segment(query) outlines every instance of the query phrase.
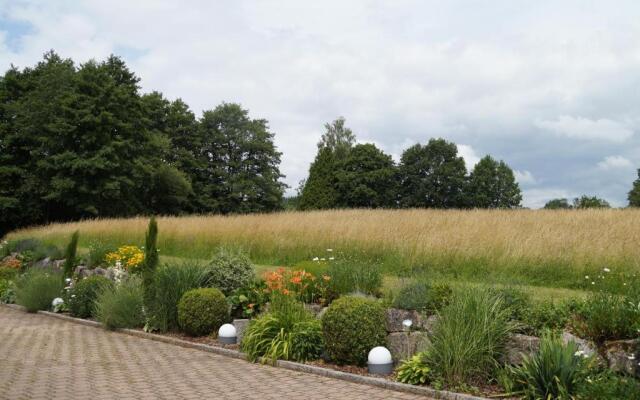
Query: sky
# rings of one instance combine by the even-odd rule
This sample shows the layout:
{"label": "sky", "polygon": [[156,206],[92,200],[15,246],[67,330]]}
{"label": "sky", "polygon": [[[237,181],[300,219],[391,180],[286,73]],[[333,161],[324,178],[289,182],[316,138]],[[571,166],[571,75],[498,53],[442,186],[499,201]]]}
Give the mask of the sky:
{"label": "sky", "polygon": [[398,161],[403,149],[439,136],[456,143],[470,169],[486,153],[509,164],[514,170],[527,207],[541,207],[548,199],[586,194],[601,196],[616,206],[624,206],[640,162],[640,1],[500,1],[435,1],[421,0],[357,1],[248,1],[130,1],[44,1],[0,0],[0,68],[33,66],[49,48],[79,63],[119,54],[140,78],[142,92],[159,91],[170,99],[181,98],[198,114],[223,102],[240,102],[254,118],[267,118],[282,156],[281,169],[291,194],[307,174],[325,123],[343,115],[360,142],[373,142]]}

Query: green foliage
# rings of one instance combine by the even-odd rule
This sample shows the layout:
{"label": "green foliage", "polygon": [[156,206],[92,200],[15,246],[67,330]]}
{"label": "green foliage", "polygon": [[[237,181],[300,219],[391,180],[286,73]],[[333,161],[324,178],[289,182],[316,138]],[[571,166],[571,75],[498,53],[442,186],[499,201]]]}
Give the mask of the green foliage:
{"label": "green foliage", "polygon": [[275,362],[277,359],[303,361],[320,358],[323,348],[322,332],[320,322],[304,309],[303,305],[290,296],[274,296],[270,313],[261,316],[251,321],[245,332],[241,345],[242,351],[246,353],[250,361],[255,361],[262,356],[267,361]]}
{"label": "green foliage", "polygon": [[220,248],[207,267],[206,278],[206,282],[207,286],[219,288],[225,295],[230,295],[233,291],[249,285],[255,280],[255,276],[254,267],[249,258],[241,252],[223,248]]}
{"label": "green foliage", "polygon": [[491,157],[487,155],[478,162],[475,166],[469,177],[469,181],[467,195],[468,206],[475,208],[515,208],[520,207],[522,196],[519,186],[511,169],[504,161],[498,162]]}
{"label": "green foliage", "polygon": [[351,130],[344,125],[346,121],[344,117],[340,117],[330,123],[325,123],[325,132],[322,136],[320,141],[317,145],[319,149],[328,149],[339,159],[345,158],[349,153],[355,144],[356,140],[355,136]]}
{"label": "green foliage", "polygon": [[154,281],[155,272],[159,261],[159,258],[157,246],[158,226],[155,217],[151,217],[145,237],[144,259],[142,267],[142,282],[144,293],[143,297],[145,310],[148,312],[153,309],[156,296]]}
{"label": "green foliage", "polygon": [[606,200],[593,196],[582,195],[582,196],[573,200],[573,207],[577,209],[600,208],[610,208],[610,204]]}
{"label": "green foliage", "polygon": [[504,287],[506,288],[492,289],[492,291],[495,295],[500,297],[504,303],[504,307],[509,311],[510,319],[516,321],[522,321],[531,308],[532,306],[530,296],[518,289],[510,287]]}
{"label": "green foliage", "polygon": [[183,331],[192,336],[201,336],[210,334],[214,332],[229,319],[229,308],[224,295],[220,290],[213,288],[199,288],[190,290],[184,293],[178,304],[177,309],[178,324]]}
{"label": "green foliage", "polygon": [[414,281],[403,286],[393,301],[393,307],[408,310],[414,310],[431,314],[436,312],[449,303],[453,292],[449,285],[440,283],[432,284],[422,281]]}
{"label": "green foliage", "polygon": [[266,292],[267,286],[263,280],[258,281],[255,281],[248,285],[235,290],[227,299],[231,306],[231,316],[238,318],[251,318],[259,314],[270,298]]}
{"label": "green foliage", "polygon": [[95,301],[101,291],[110,289],[113,285],[112,281],[105,277],[97,275],[93,275],[91,276],[77,281],[73,287],[69,292],[68,303],[69,310],[72,316],[80,318],[88,318],[95,315]]}
{"label": "green foliage", "polygon": [[329,209],[338,207],[338,193],[335,187],[337,164],[337,160],[332,151],[328,148],[319,149],[319,151],[309,169],[309,175],[302,189],[299,201],[299,210]]}
{"label": "green foliage", "polygon": [[322,330],[327,353],[331,359],[340,364],[351,364],[362,365],[366,363],[368,353],[372,348],[386,343],[385,314],[384,307],[377,301],[361,297],[346,296],[338,299],[332,303],[322,317]]}
{"label": "green foliage", "polygon": [[95,315],[97,320],[104,325],[105,329],[139,328],[143,326],[145,322],[145,317],[143,311],[143,301],[144,291],[141,280],[135,276],[129,278],[118,285],[113,286],[100,292],[95,302]]}
{"label": "green foliage", "polygon": [[150,193],[151,201],[151,206],[154,212],[164,215],[179,214],[181,210],[185,209],[188,204],[189,196],[193,193],[191,185],[185,174],[174,167],[166,164],[161,166],[154,172],[152,188]]}
{"label": "green foliage", "polygon": [[402,155],[399,168],[399,172],[401,184],[400,195],[400,202],[403,207],[425,207],[448,208],[459,208],[464,206],[463,197],[467,173],[463,157],[459,156],[456,144],[442,139],[430,139],[426,145],[417,144],[405,150]]}
{"label": "green foliage", "polygon": [[637,174],[638,174],[638,178],[633,182],[632,189],[629,191],[628,196],[629,206],[632,207],[640,207],[640,169],[638,169]]}
{"label": "green foliage", "polygon": [[0,278],[0,303],[11,304],[15,303],[15,285],[13,281]]}
{"label": "green foliage", "polygon": [[89,246],[89,250],[86,257],[86,264],[88,268],[95,268],[106,264],[105,260],[105,256],[109,253],[113,252],[117,250],[114,246],[98,241],[93,241]]}
{"label": "green foliage", "polygon": [[561,198],[563,199],[554,199],[550,200],[544,205],[544,209],[569,209],[573,208],[566,198]]}
{"label": "green foliage", "polygon": [[166,264],[158,268],[154,275],[154,292],[156,296],[153,306],[150,310],[149,315],[149,319],[154,328],[158,329],[163,332],[178,329],[178,317],[177,306],[184,293],[192,289],[200,287],[203,283],[205,279],[205,270],[202,265],[194,262],[189,262],[181,264]]}
{"label": "green foliage", "polygon": [[432,375],[431,370],[424,360],[425,356],[425,353],[418,353],[411,357],[410,359],[402,361],[396,370],[396,378],[399,382],[414,385],[421,385],[429,383]]}
{"label": "green foliage", "polygon": [[514,330],[514,325],[509,321],[510,311],[505,307],[503,299],[488,290],[468,288],[453,298],[451,303],[441,311],[439,320],[431,337],[432,344],[428,352],[426,361],[433,371],[450,385],[472,384],[485,380],[491,376],[498,366],[498,361],[504,353],[505,344],[509,336]]}
{"label": "green foliage", "polygon": [[338,194],[338,205],[342,207],[359,208],[357,207],[373,208],[396,207],[396,172],[394,163],[391,157],[380,150],[373,144],[358,144],[352,148],[345,159],[340,161],[335,175]]}
{"label": "green foliage", "polygon": [[65,251],[65,261],[63,267],[63,278],[71,278],[73,274],[74,268],[76,261],[77,248],[79,237],[79,231],[75,231],[72,236],[68,245]]}
{"label": "green foliage", "polygon": [[524,355],[522,364],[517,367],[510,367],[512,376],[511,391],[522,395],[527,399],[533,400],[544,399],[561,399],[570,400],[575,398],[580,388],[584,384],[588,371],[587,361],[577,352],[578,346],[572,342],[565,344],[559,336],[545,333],[541,339],[539,351],[531,356]]}
{"label": "green foliage", "polygon": [[353,258],[343,257],[329,264],[327,270],[327,274],[330,278],[329,285],[329,290],[334,297],[352,293],[361,293],[369,295],[378,296],[381,294],[382,280],[382,275],[381,268],[376,263],[369,261],[360,261]]}
{"label": "green foliage", "polygon": [[579,386],[579,398],[585,400],[619,400],[640,399],[640,381],[634,377],[618,375],[607,369],[599,373],[589,377],[586,382]]}
{"label": "green foliage", "polygon": [[6,267],[0,267],[0,279],[5,280],[12,280],[17,277],[18,273],[19,273],[19,269]]}
{"label": "green foliage", "polygon": [[61,274],[43,271],[34,269],[28,271],[16,280],[16,303],[25,307],[28,312],[36,312],[39,310],[48,310],[51,306],[53,299],[60,296],[63,288],[63,280]]}
{"label": "green foliage", "polygon": [[521,316],[521,320],[523,324],[522,328],[526,334],[540,335],[546,330],[558,331],[563,330],[567,325],[572,315],[578,304],[572,301],[567,302],[555,303],[552,301],[543,301],[539,302],[532,302],[529,307],[525,309]]}
{"label": "green foliage", "polygon": [[630,302],[623,296],[601,292],[593,294],[578,308],[576,318],[572,323],[574,329],[579,336],[590,339],[597,343],[602,343],[607,340],[616,340],[637,338],[637,330],[640,326],[640,305]]}

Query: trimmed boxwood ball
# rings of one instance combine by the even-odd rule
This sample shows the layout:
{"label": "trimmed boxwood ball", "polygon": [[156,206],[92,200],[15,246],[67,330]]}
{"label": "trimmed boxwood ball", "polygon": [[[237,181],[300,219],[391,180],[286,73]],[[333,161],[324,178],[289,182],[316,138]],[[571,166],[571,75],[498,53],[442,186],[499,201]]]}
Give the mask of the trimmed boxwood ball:
{"label": "trimmed boxwood ball", "polygon": [[113,283],[106,277],[98,275],[92,275],[92,276],[79,280],[70,291],[68,299],[69,310],[72,316],[80,318],[87,318],[95,315],[95,302],[101,290],[110,289],[113,287]]}
{"label": "trimmed boxwood ball", "polygon": [[368,352],[376,346],[384,346],[386,342],[385,317],[385,309],[378,301],[363,297],[347,296],[340,298],[332,303],[322,317],[322,327],[325,346],[327,353],[332,360],[340,364],[354,364],[362,366],[366,364]]}
{"label": "trimmed boxwood ball", "polygon": [[224,295],[219,289],[213,288],[200,288],[189,290],[183,295],[178,304],[178,322],[181,329],[186,333],[192,336],[201,336],[210,334],[215,331],[221,326],[229,320],[229,307]]}

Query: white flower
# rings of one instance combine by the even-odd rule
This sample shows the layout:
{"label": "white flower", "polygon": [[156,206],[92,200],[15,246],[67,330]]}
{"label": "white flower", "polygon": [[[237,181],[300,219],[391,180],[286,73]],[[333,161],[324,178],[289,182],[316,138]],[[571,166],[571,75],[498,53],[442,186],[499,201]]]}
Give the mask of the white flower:
{"label": "white flower", "polygon": [[330,260],[334,260],[336,258],[332,257],[327,258]]}
{"label": "white flower", "polygon": [[318,257],[314,257],[313,260],[314,261],[319,261],[319,258]]}
{"label": "white flower", "polygon": [[587,275],[585,275],[585,279],[589,279],[589,276]]}
{"label": "white flower", "polygon": [[67,284],[70,283],[71,283],[71,278],[66,278],[65,281]]}
{"label": "white flower", "polygon": [[630,360],[635,360],[635,355],[631,354],[633,355],[628,356],[627,358]]}
{"label": "white flower", "polygon": [[325,250],[328,252],[332,252],[333,250],[334,249],[329,249],[331,248]]}
{"label": "white flower", "polygon": [[610,269],[605,267],[603,270],[603,271],[608,273],[609,271],[610,273]]}
{"label": "white flower", "polygon": [[52,305],[54,307],[56,307],[64,303],[64,300],[62,298],[58,297],[54,299],[53,298]]}
{"label": "white flower", "polygon": [[582,350],[579,350],[575,352],[574,355],[574,356],[578,357],[581,356],[582,356],[586,353]]}
{"label": "white flower", "polygon": [[71,295],[71,298],[75,298],[76,297],[75,293],[74,295]]}
{"label": "white flower", "polygon": [[592,281],[591,284],[594,285],[595,285],[595,282]]}
{"label": "white flower", "polygon": [[326,261],[326,259],[324,258],[319,259],[322,261]]}

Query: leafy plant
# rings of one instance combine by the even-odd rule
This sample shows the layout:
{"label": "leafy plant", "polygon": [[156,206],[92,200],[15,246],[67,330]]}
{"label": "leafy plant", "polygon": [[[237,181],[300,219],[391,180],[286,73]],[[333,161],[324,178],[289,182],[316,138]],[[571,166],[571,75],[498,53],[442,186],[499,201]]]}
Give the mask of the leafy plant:
{"label": "leafy plant", "polygon": [[0,303],[11,304],[15,303],[15,285],[13,281],[8,280],[0,278]]}
{"label": "leafy plant", "polygon": [[106,255],[115,251],[116,249],[112,246],[104,243],[98,240],[91,242],[86,257],[86,263],[87,267],[92,269],[97,267],[106,265]]}
{"label": "leafy plant", "polygon": [[192,336],[200,336],[210,334],[216,330],[229,319],[229,308],[224,295],[221,291],[215,288],[199,288],[190,290],[184,293],[178,304],[177,309],[178,324],[183,331]]}
{"label": "leafy plant", "polygon": [[630,376],[620,376],[608,369],[606,369],[598,373],[588,377],[585,382],[582,383],[578,389],[580,399],[589,400],[619,400],[640,399],[640,381]]}
{"label": "leafy plant", "polygon": [[60,296],[64,285],[62,275],[58,273],[42,271],[43,270],[30,270],[16,280],[16,303],[25,307],[28,312],[35,312],[39,310],[47,310],[51,307],[51,303],[53,299]]}
{"label": "leafy plant", "polygon": [[511,370],[512,378],[512,389],[515,394],[519,394],[530,400],[545,399],[575,399],[580,388],[584,383],[588,373],[588,363],[580,353],[576,344],[572,342],[565,344],[558,335],[547,332],[542,336],[539,351],[531,356],[524,355],[522,365],[515,367],[507,367]]}
{"label": "leafy plant", "polygon": [[19,271],[19,269],[7,267],[0,267],[0,279],[12,280],[18,275]]}
{"label": "leafy plant", "polygon": [[329,290],[333,293],[333,297],[354,293],[361,293],[369,295],[378,296],[381,294],[382,280],[382,275],[380,267],[376,263],[359,261],[354,258],[349,258],[345,257],[337,261],[330,263],[327,270],[327,274],[330,279]]}
{"label": "leafy plant", "polygon": [[104,325],[106,329],[137,328],[144,326],[145,318],[143,311],[143,298],[144,290],[140,279],[134,276],[124,281],[118,285],[103,290],[99,293],[95,303],[95,313],[96,319]]}
{"label": "leafy plant", "polygon": [[104,256],[104,260],[107,264],[121,268],[134,273],[139,272],[144,263],[144,252],[138,247],[134,245],[124,245],[126,246],[121,246],[115,251],[108,253]]}
{"label": "leafy plant", "polygon": [[529,307],[525,309],[521,316],[522,320],[522,324],[521,328],[523,332],[539,336],[546,330],[551,330],[558,331],[563,329],[568,323],[571,316],[579,303],[572,301],[557,303],[550,301],[543,301],[541,302],[532,302]]}
{"label": "leafy plant", "polygon": [[509,310],[510,319],[516,321],[522,321],[525,315],[531,307],[531,298],[524,292],[516,288],[506,287],[507,288],[492,289],[493,293],[497,296],[501,297],[504,303],[504,307]]}
{"label": "leafy plant", "polygon": [[266,283],[262,280],[258,280],[245,287],[240,288],[234,291],[227,299],[231,306],[231,315],[238,318],[251,318],[259,314],[269,299]]}
{"label": "leafy plant", "polygon": [[188,291],[202,286],[205,276],[205,271],[201,264],[194,262],[186,262],[182,264],[166,264],[158,268],[154,275],[154,291],[156,297],[152,307],[149,311],[149,319],[154,328],[164,332],[171,330],[175,330],[179,328],[177,305],[184,294]]}
{"label": "leafy plant", "polygon": [[235,290],[247,286],[256,279],[253,265],[247,256],[240,252],[222,248],[221,247],[208,266],[206,280],[207,286],[218,288],[226,295],[230,294]]}
{"label": "leafy plant", "polygon": [[432,314],[444,306],[448,304],[452,295],[452,289],[447,284],[436,284],[432,285],[423,281],[414,281],[403,286],[393,301],[393,306],[400,309],[413,310]]}
{"label": "leafy plant", "polygon": [[95,312],[95,301],[102,290],[108,289],[114,284],[108,278],[98,275],[93,275],[77,281],[70,291],[68,298],[68,304],[69,310],[72,316],[80,318],[86,318],[94,316]]}
{"label": "leafy plant", "polygon": [[590,296],[587,300],[577,311],[576,320],[572,322],[573,328],[579,336],[590,339],[598,343],[610,340],[628,339],[637,337],[637,330],[640,325],[640,304],[635,304],[629,301],[623,296],[603,292],[599,292]]}
{"label": "leafy plant", "polygon": [[429,383],[432,375],[431,370],[424,360],[425,356],[425,353],[419,353],[406,360],[404,360],[396,370],[396,377],[399,382],[415,385],[417,385]]}
{"label": "leafy plant", "polygon": [[510,312],[505,306],[501,297],[483,289],[468,289],[459,293],[448,306],[441,311],[439,320],[431,337],[431,344],[426,361],[433,371],[451,385],[472,384],[482,380],[486,380],[498,366],[498,361],[504,352],[506,341],[515,328],[514,324],[509,321]]}
{"label": "leafy plant", "polygon": [[73,270],[76,263],[77,248],[79,237],[79,231],[75,231],[72,235],[69,243],[66,248],[64,258],[65,256],[65,261],[63,267],[63,278],[71,278],[73,274]]}
{"label": "leafy plant", "polygon": [[351,364],[362,365],[366,363],[368,353],[371,348],[386,344],[385,315],[384,308],[378,301],[362,297],[350,296],[345,296],[334,301],[329,307],[322,317],[322,327],[324,340],[327,352],[330,358],[341,364]]}
{"label": "leafy plant", "polygon": [[325,274],[318,276],[303,269],[292,269],[279,268],[275,271],[267,272],[265,276],[266,285],[269,292],[273,293],[276,292],[286,295],[293,295],[300,301],[304,303],[315,303],[324,304],[328,302],[328,292],[330,277]]}

